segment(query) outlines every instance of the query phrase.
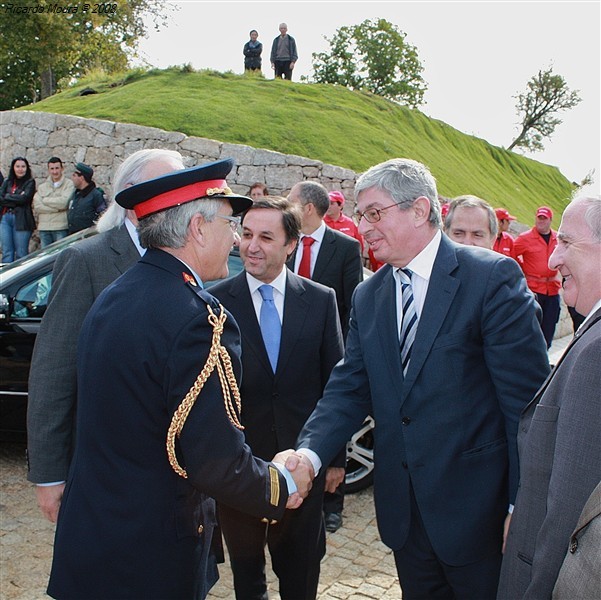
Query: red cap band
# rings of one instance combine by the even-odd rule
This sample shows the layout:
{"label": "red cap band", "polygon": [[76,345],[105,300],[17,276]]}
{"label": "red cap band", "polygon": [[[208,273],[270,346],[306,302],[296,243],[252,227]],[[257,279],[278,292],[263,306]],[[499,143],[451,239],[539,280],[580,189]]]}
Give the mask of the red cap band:
{"label": "red cap band", "polygon": [[144,202],[139,203],[134,207],[134,211],[138,219],[142,218],[150,214],[172,207],[180,205],[193,200],[214,195],[225,195],[231,193],[224,178],[217,180],[209,180],[195,183],[166,192],[158,195]]}

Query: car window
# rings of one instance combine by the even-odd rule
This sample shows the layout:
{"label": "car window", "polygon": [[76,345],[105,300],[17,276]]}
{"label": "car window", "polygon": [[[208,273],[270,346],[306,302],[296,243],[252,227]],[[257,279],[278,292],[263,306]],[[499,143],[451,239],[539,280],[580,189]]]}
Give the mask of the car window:
{"label": "car window", "polygon": [[11,318],[41,318],[46,310],[49,295],[52,282],[52,272],[42,275],[22,286],[16,293],[11,314]]}

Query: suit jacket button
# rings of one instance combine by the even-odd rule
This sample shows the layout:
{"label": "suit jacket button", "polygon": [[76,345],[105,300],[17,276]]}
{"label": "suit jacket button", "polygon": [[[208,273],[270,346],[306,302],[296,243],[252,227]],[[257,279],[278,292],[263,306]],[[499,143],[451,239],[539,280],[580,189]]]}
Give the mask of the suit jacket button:
{"label": "suit jacket button", "polygon": [[411,420],[412,419],[406,416],[404,417],[403,417],[401,422],[402,422],[403,425],[407,425],[410,424]]}
{"label": "suit jacket button", "polygon": [[198,530],[198,534],[200,535],[202,534],[204,529],[203,525],[199,525]]}
{"label": "suit jacket button", "polygon": [[578,540],[576,537],[572,537],[570,541],[570,545],[569,549],[570,553],[574,554],[577,550],[578,546]]}
{"label": "suit jacket button", "polygon": [[402,461],[402,463],[401,463],[403,468],[406,469],[408,468],[407,462],[406,461]]}

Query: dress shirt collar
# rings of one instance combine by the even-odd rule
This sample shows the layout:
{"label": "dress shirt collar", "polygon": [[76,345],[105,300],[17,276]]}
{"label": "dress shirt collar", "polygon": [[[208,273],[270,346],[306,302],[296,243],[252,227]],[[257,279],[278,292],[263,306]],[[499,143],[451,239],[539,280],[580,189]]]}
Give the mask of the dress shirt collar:
{"label": "dress shirt collar", "polygon": [[301,234],[299,245],[302,249],[302,238],[309,236],[313,238],[317,242],[315,243],[321,244],[322,241],[325,234],[326,228],[327,227],[324,221],[322,220],[321,224],[315,231],[310,234]]}
{"label": "dress shirt collar", "polygon": [[130,219],[126,217],[124,221],[127,231],[131,239],[139,253],[141,257],[144,255],[146,250],[140,245],[138,233],[136,227]]}
{"label": "dress shirt collar", "polygon": [[[284,266],[281,273],[271,282],[268,284],[270,285],[281,294],[282,298],[285,294],[286,282],[286,276],[287,270],[286,266]],[[257,291],[259,287],[265,284],[265,283],[257,279],[246,271],[246,276],[249,289],[251,296],[256,292],[260,294],[261,293]]]}
{"label": "dress shirt collar", "polygon": [[584,324],[588,321],[589,321],[593,314],[600,308],[601,308],[601,299],[599,299],[588,314],[580,326],[579,329],[581,329]]}
{"label": "dress shirt collar", "polygon": [[[409,269],[416,275],[427,281],[430,279],[433,267],[440,244],[442,235],[441,231],[437,230],[433,238],[424,249],[407,264],[405,268]],[[398,269],[394,268],[395,277],[399,277],[398,273]]]}

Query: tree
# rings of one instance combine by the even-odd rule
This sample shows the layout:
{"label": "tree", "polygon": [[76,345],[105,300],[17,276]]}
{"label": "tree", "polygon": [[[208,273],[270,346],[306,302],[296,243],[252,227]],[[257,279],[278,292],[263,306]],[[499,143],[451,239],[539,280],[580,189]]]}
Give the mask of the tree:
{"label": "tree", "polygon": [[553,133],[557,125],[563,121],[555,116],[559,111],[574,108],[581,100],[577,91],[570,91],[563,76],[552,73],[552,66],[544,71],[540,71],[527,82],[528,92],[518,95],[516,108],[521,117],[521,131],[508,148],[520,147],[534,151],[543,149],[542,138],[549,138]]}
{"label": "tree", "polygon": [[351,89],[366,90],[389,99],[415,108],[423,103],[423,97],[427,87],[421,75],[423,68],[418,58],[416,48],[405,41],[406,34],[399,30],[397,26],[383,19],[365,21],[359,25],[340,27],[331,39],[324,37],[330,46],[329,51],[313,54],[313,80],[317,83],[325,83],[342,85]]}
{"label": "tree", "polygon": [[[165,22],[169,5],[161,0],[115,0],[106,4],[83,3],[59,4],[50,0],[37,0],[18,3],[0,2],[0,101],[0,110],[9,109],[42,99],[56,92],[57,81],[79,77],[91,69],[100,68],[108,73],[117,72],[127,67],[129,57],[134,53],[138,42],[148,32],[143,16],[150,16],[157,30]],[[106,7],[107,12],[92,13],[94,6]]]}

